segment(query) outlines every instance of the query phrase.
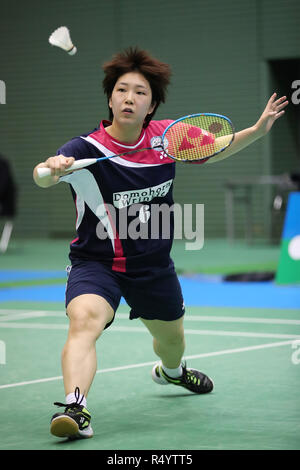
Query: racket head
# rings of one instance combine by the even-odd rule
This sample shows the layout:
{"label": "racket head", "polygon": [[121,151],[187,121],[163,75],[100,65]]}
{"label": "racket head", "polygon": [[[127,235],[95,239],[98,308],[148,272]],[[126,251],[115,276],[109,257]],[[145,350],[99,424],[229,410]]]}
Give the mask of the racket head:
{"label": "racket head", "polygon": [[165,155],[177,161],[186,162],[197,161],[210,158],[223,151],[230,146],[234,139],[235,130],[231,120],[227,117],[219,114],[211,113],[198,113],[185,116],[178,119],[171,123],[165,130],[162,136],[162,139]]}

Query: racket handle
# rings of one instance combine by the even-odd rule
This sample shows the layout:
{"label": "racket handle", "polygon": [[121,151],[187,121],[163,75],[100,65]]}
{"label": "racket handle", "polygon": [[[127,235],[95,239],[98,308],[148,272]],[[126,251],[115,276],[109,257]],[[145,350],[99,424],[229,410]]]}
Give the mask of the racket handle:
{"label": "racket handle", "polygon": [[[67,172],[74,170],[77,170],[93,164],[97,162],[97,159],[93,158],[94,159],[84,159],[75,161],[70,167],[65,170]],[[37,168],[37,173],[40,178],[46,177],[51,175],[51,169],[49,168]]]}

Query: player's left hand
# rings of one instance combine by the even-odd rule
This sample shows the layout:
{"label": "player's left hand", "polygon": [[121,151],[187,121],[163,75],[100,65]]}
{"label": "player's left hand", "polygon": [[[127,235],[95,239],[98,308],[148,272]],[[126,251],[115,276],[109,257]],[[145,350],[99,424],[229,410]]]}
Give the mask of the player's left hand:
{"label": "player's left hand", "polygon": [[275,121],[279,118],[285,113],[284,109],[288,104],[287,97],[283,96],[277,99],[276,98],[278,93],[274,93],[270,98],[260,118],[257,122],[255,126],[260,135],[262,136],[268,133],[272,127]]}

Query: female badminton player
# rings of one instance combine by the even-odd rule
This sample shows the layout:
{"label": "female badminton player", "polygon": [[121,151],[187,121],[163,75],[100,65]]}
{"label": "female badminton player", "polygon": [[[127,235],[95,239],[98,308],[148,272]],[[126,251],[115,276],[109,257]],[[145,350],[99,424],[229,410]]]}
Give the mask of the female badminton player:
{"label": "female badminton player", "polygon": [[[109,120],[103,120],[96,129],[72,139],[60,148],[57,153],[35,167],[33,176],[37,186],[48,187],[64,181],[70,185],[76,208],[77,217],[76,221],[77,237],[70,244],[70,263],[66,292],[66,311],[69,318],[68,336],[62,352],[62,366],[65,396],[65,403],[55,402],[65,410],[54,414],[51,420],[51,433],[57,437],[80,438],[92,437],[91,415],[87,408],[87,396],[97,369],[96,342],[103,330],[111,326],[122,295],[131,308],[130,319],[140,318],[153,337],[153,348],[160,361],[152,368],[152,379],[159,384],[171,384],[184,387],[197,395],[213,391],[213,381],[204,373],[188,367],[183,359],[185,344],[183,321],[185,311],[183,297],[170,252],[172,246],[173,218],[170,216],[170,237],[163,237],[159,226],[157,236],[147,236],[154,206],[164,204],[169,207],[173,206],[172,188],[175,175],[175,161],[167,157],[161,152],[150,150],[105,160],[78,171],[66,172],[74,161],[86,158],[96,158],[151,146],[151,138],[162,135],[170,120],[152,120],[160,103],[165,101],[167,87],[170,80],[170,69],[168,65],[150,56],[146,51],[131,48],[116,55],[103,66],[105,76],[103,86],[108,102]],[[273,93],[256,124],[237,133],[231,146],[221,153],[207,160],[205,164],[215,163],[236,153],[266,134],[278,118],[283,115],[287,97],[278,98]],[[44,178],[39,177],[37,168],[51,168],[51,175]],[[133,227],[139,227],[143,236],[136,236]],[[127,231],[124,236],[124,219]]]}

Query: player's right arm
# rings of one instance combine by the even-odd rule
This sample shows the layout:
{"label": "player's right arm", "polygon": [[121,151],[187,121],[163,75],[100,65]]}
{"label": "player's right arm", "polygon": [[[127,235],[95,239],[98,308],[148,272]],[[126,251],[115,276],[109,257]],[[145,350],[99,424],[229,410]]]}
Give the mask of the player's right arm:
{"label": "player's right arm", "polygon": [[[46,188],[54,185],[58,183],[60,176],[66,175],[66,170],[74,163],[75,159],[74,157],[66,157],[61,154],[54,156],[49,158],[44,162],[39,163],[34,169],[33,174],[33,178],[36,184],[41,187]],[[51,168],[51,175],[46,177],[40,178],[37,171],[38,168]]]}

